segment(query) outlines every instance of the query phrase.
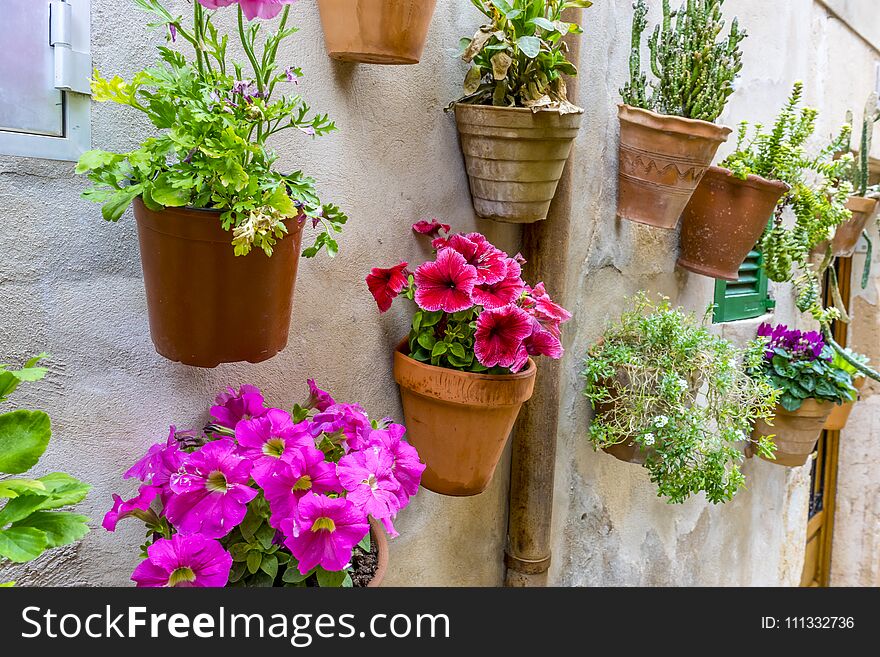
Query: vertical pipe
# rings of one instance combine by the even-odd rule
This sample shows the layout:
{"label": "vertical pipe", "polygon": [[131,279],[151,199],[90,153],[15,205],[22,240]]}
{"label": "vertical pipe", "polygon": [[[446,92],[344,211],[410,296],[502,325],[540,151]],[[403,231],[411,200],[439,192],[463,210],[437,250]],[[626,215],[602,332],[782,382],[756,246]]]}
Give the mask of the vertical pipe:
{"label": "vertical pipe", "polygon": [[[540,364],[533,396],[525,406],[514,428],[509,500],[508,541],[505,557],[506,570],[505,585],[513,587],[545,586],[551,558],[551,529],[558,421],[562,372],[561,361],[545,359]],[[546,220],[525,226],[523,234],[523,255],[528,261],[525,267],[527,280],[547,282],[548,290],[561,305],[566,305],[566,275],[571,227],[572,162],[575,154],[574,150],[566,166]],[[579,64],[580,35],[569,35],[566,39],[570,49],[569,60]],[[570,80],[569,100],[577,105],[577,84]]]}

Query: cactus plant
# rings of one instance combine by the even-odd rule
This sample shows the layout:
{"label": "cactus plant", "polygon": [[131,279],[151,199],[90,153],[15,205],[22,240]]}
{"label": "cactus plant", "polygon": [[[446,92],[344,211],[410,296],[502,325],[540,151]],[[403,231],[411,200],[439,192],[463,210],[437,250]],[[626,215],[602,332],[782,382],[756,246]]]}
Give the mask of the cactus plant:
{"label": "cactus plant", "polygon": [[[869,187],[869,159],[872,143],[874,124],[880,121],[880,108],[878,108],[878,92],[872,92],[869,96],[865,106],[861,128],[861,134],[858,146],[858,155],[846,172],[846,177],[852,184],[857,196],[866,197],[870,193],[877,194],[880,190],[877,186],[873,188]],[[843,153],[850,153],[854,152],[851,135],[844,148]],[[852,111],[847,111],[847,123],[854,126],[854,119]]]}
{"label": "cactus plant", "polygon": [[663,0],[663,17],[648,40],[651,70],[655,78],[649,94],[647,75],[642,71],[640,51],[643,33],[647,26],[647,6],[644,0],[637,0],[635,4],[630,61],[630,80],[620,92],[626,104],[664,114],[713,122],[722,112],[729,97],[733,92],[733,81],[742,68],[742,52],[739,46],[748,34],[740,28],[737,18],[733,20],[727,37],[719,39],[725,25],[722,14],[723,0],[686,0],[676,12],[671,9],[670,0]]}

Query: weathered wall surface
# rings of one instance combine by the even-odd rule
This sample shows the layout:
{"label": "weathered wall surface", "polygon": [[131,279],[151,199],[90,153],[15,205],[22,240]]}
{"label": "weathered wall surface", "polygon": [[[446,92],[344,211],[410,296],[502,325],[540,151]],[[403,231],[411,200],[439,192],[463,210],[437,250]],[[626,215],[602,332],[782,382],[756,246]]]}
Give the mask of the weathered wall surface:
{"label": "weathered wall surface", "polygon": [[[137,559],[140,531],[134,522],[111,536],[97,526],[113,492],[130,493],[120,473],[153,442],[164,438],[168,425],[201,426],[210,398],[223,386],[250,382],[262,387],[271,401],[287,405],[305,396],[305,378],[313,376],[342,400],[361,401],[372,415],[403,417],[390,369],[392,347],[407,330],[408,318],[403,304],[380,318],[362,280],[371,265],[419,261],[426,253],[408,232],[412,221],[434,215],[462,230],[479,228],[503,246],[516,250],[518,231],[474,220],[453,122],[441,109],[457,96],[465,67],[455,56],[459,37],[474,32],[480,17],[467,0],[440,0],[421,66],[394,68],[337,64],[327,58],[314,4],[299,2],[292,13],[302,29],[280,57],[306,71],[300,90],[317,110],[329,112],[341,131],[316,142],[294,134],[277,142],[283,168],[303,168],[319,180],[322,194],[352,216],[336,260],[321,257],[301,265],[289,346],[279,357],[261,365],[228,365],[209,372],[169,363],[154,353],[149,337],[135,229],[129,212],[117,226],[102,223],[98,208],[77,198],[84,186],[70,164],[0,157],[0,206],[5,228],[0,234],[0,361],[17,361],[42,349],[52,352],[51,375],[44,382],[23,388],[16,403],[45,409],[52,415],[55,435],[43,468],[67,470],[95,485],[85,507],[97,527],[82,544],[14,572],[21,583],[124,585]],[[808,468],[789,470],[759,461],[745,464],[750,487],[729,504],[715,509],[699,498],[675,508],[661,502],[641,469],[592,452],[584,439],[590,413],[580,394],[580,357],[620,309],[622,297],[640,289],[661,292],[698,311],[712,301],[712,282],[674,269],[677,236],[615,220],[618,87],[625,81],[631,12],[629,0],[602,0],[585,12],[580,100],[587,110],[574,164],[577,187],[567,297],[575,316],[568,329],[555,496],[553,583],[565,585],[697,584],[702,585],[795,585],[800,576],[807,508]],[[749,30],[744,78],[723,120],[770,120],[797,77],[807,81],[809,101],[824,109],[821,135],[831,134],[848,107],[860,108],[873,84],[873,52],[811,0],[792,0],[770,8],[759,0],[728,0],[727,6]],[[500,585],[508,489],[506,459],[488,492],[471,499],[444,498],[423,490],[399,519],[388,585]],[[138,13],[120,10],[118,0],[93,0],[93,57],[102,72],[128,76],[153,61],[150,46],[163,38],[140,24]],[[92,120],[95,147],[128,150],[150,131],[137,115],[115,107],[95,106]],[[795,322],[791,300],[780,290],[778,320]],[[720,329],[743,340],[758,322]],[[876,423],[879,411],[864,406],[857,417]],[[185,0],[168,3],[187,12]]]}

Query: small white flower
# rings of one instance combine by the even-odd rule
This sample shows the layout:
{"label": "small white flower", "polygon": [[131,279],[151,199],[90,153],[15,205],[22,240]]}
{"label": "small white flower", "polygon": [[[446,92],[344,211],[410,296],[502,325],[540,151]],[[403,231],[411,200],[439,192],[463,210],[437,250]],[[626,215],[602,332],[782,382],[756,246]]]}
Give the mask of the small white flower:
{"label": "small white flower", "polygon": [[655,438],[654,434],[649,432],[649,433],[644,434],[643,439],[645,445],[650,446],[654,445],[655,443]]}
{"label": "small white flower", "polygon": [[668,425],[669,419],[667,416],[661,415],[654,418],[654,425],[659,428],[662,428]]}

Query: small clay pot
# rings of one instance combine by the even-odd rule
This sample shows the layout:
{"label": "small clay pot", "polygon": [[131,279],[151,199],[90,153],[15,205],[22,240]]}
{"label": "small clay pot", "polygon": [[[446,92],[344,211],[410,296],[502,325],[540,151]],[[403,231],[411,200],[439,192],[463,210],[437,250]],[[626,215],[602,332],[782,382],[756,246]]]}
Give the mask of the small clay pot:
{"label": "small clay pot", "polygon": [[[829,431],[841,431],[846,427],[849,418],[854,407],[858,400],[858,397],[855,401],[849,402],[839,405],[835,405],[825,424],[825,429]],[[865,377],[859,377],[854,380],[853,384],[859,392],[865,384],[866,380]]]}
{"label": "small clay pot", "polygon": [[423,53],[429,28],[437,0],[317,0],[328,52],[332,58],[343,61],[391,65],[418,64]]}
{"label": "small clay pot", "polygon": [[731,281],[738,281],[738,270],[763,233],[779,200],[790,188],[787,184],[752,175],[745,180],[739,179],[726,169],[710,166],[690,200],[682,216],[681,251],[677,264],[684,269],[713,278]]}
{"label": "small clay pot", "polygon": [[628,220],[670,230],[675,228],[685,208],[720,146],[732,132],[730,128],[703,121],[665,115],[626,105],[619,105],[620,126],[618,216]]}
{"label": "small clay pot", "polygon": [[582,113],[562,114],[550,111],[533,112],[529,109],[481,105],[455,104],[455,116],[470,185],[474,209],[480,217],[506,223],[532,223],[546,219],[549,209],[581,123]]}
{"label": "small clay pot", "polygon": [[375,541],[377,545],[378,561],[377,569],[372,579],[367,585],[368,588],[373,588],[380,587],[388,569],[389,557],[389,552],[387,538],[381,523],[372,518],[369,519],[371,530],[371,540]]}
{"label": "small clay pot", "polygon": [[408,356],[408,340],[403,340],[394,353],[394,377],[400,388],[408,440],[417,450],[426,467],[421,480],[422,486],[434,492],[451,496],[470,496],[479,494],[488,487],[522,405],[532,396],[537,368],[531,358],[526,368],[517,374],[493,375],[471,373],[433,366],[416,361]]}
{"label": "small clay pot", "polygon": [[[870,219],[874,216],[877,209],[878,199],[853,196],[848,201],[846,206],[852,213],[852,218],[837,227],[832,243],[833,250],[836,257],[850,257],[854,253],[860,237]],[[822,252],[827,249],[827,241],[822,247]]]}
{"label": "small clay pot", "polygon": [[773,441],[778,448],[774,453],[775,459],[764,459],[781,466],[797,467],[805,464],[814,450],[828,417],[835,406],[830,402],[805,399],[798,411],[790,412],[778,405],[772,427],[762,420],[757,421],[752,436],[756,439],[761,437],[774,435]]}
{"label": "small clay pot", "polygon": [[171,208],[156,212],[148,210],[139,198],[134,201],[152,340],[158,353],[170,360],[197,367],[212,368],[222,363],[245,361],[256,363],[271,358],[287,346],[294,291],[300,253],[302,226],[296,218],[284,221],[289,234],[278,241],[271,259],[260,249],[255,249],[247,256],[236,257],[231,243],[232,234],[222,229],[219,211]]}

